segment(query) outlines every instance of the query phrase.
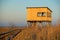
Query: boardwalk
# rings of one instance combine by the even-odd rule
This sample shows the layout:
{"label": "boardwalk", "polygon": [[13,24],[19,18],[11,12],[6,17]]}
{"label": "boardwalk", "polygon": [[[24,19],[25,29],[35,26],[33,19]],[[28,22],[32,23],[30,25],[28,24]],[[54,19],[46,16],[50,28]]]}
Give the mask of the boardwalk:
{"label": "boardwalk", "polygon": [[0,34],[0,40],[12,40],[16,35],[22,31],[21,29],[16,29],[14,30],[13,30],[3,33]]}

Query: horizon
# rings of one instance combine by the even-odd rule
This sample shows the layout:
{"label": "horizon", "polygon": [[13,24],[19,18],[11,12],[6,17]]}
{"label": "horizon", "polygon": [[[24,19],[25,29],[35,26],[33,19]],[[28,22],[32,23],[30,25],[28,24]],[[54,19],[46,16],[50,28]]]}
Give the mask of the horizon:
{"label": "horizon", "polygon": [[0,12],[1,10],[0,17],[0,26],[9,26],[10,22],[11,23],[17,26],[26,26],[27,25],[26,18],[26,7],[47,7],[52,10],[52,24],[54,24],[54,26],[57,22],[59,18],[60,19],[59,13],[60,14],[59,8],[60,10],[60,7],[59,3],[60,5],[60,0],[0,0],[1,7],[0,8],[1,8]]}

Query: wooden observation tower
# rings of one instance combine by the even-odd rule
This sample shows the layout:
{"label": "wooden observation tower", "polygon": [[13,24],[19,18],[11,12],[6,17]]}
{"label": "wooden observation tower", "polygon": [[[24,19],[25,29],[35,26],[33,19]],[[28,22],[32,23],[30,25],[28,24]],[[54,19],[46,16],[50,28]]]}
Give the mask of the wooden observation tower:
{"label": "wooden observation tower", "polygon": [[26,8],[27,10],[27,25],[30,26],[37,26],[35,25],[42,27],[42,23],[45,23],[46,25],[50,25],[52,20],[51,15],[52,11],[47,7],[28,7]]}

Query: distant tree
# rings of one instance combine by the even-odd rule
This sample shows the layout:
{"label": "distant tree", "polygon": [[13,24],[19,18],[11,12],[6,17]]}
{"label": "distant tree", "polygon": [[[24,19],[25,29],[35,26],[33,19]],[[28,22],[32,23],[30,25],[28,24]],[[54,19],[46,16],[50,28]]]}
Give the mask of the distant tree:
{"label": "distant tree", "polygon": [[15,24],[11,22],[9,23],[10,27],[9,30],[12,30],[15,26]]}
{"label": "distant tree", "polygon": [[15,27],[15,24],[11,22],[8,24],[12,27]]}

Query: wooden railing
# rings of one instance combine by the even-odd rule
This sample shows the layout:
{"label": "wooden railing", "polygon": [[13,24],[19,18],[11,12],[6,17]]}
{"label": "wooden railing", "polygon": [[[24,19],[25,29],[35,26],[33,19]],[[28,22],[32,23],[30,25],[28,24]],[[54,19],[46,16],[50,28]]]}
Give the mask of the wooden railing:
{"label": "wooden railing", "polygon": [[22,31],[22,29],[17,29],[15,30],[14,30],[7,32],[0,34],[0,40],[12,40],[16,35]]}

